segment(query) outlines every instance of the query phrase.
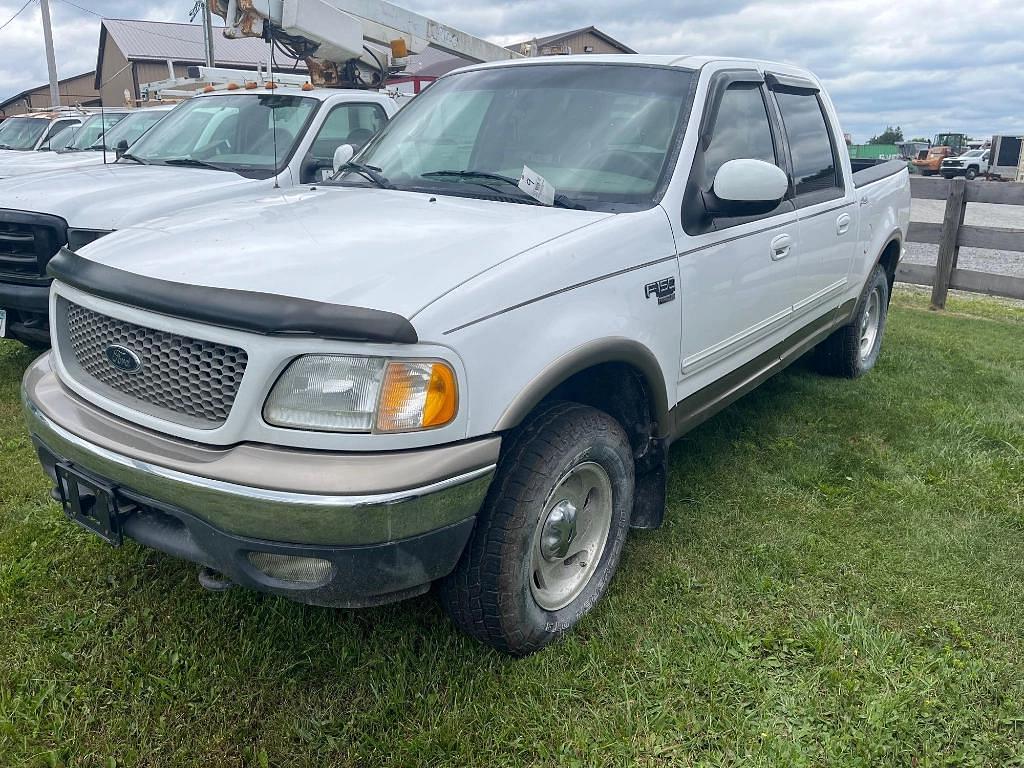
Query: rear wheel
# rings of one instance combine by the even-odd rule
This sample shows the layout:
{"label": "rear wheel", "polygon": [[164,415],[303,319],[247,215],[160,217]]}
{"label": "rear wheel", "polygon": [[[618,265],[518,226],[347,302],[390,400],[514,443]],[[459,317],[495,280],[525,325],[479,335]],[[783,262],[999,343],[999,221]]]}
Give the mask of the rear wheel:
{"label": "rear wheel", "polygon": [[852,319],[848,324],[838,329],[815,349],[815,362],[820,371],[827,374],[849,378],[859,377],[871,369],[877,361],[886,324],[889,299],[889,285],[886,273],[880,265],[876,265],[870,276],[859,300]]}
{"label": "rear wheel", "polygon": [[520,656],[539,650],[573,627],[603,595],[616,569],[628,532],[633,501],[634,469],[631,446],[620,424],[607,414],[588,406],[561,402],[542,407],[511,435],[472,536],[454,572],[441,583],[441,600],[456,625],[466,633],[501,650]]}

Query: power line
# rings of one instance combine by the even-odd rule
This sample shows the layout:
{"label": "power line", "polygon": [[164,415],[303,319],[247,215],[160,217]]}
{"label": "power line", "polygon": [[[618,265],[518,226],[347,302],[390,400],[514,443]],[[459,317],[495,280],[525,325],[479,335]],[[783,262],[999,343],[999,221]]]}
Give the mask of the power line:
{"label": "power line", "polygon": [[77,3],[70,2],[70,0],[58,0],[61,2],[72,7],[76,8],[80,10],[98,17],[102,18],[102,14],[96,12],[90,9],[76,4]]}
{"label": "power line", "polygon": [[34,0],[26,0],[23,6],[11,17],[2,25],[0,25],[0,31],[1,31],[14,21]]}

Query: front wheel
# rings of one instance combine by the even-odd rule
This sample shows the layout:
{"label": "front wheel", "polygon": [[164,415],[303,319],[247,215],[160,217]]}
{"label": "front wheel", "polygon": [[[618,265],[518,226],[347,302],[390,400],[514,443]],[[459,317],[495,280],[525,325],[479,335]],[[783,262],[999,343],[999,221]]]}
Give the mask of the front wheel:
{"label": "front wheel", "polygon": [[821,373],[855,379],[872,369],[877,361],[886,324],[889,299],[889,285],[886,273],[880,265],[876,265],[871,274],[859,299],[852,320],[834,332],[815,349],[815,362]]}
{"label": "front wheel", "polygon": [[520,657],[543,648],[575,625],[603,596],[616,570],[629,528],[634,488],[634,467],[630,442],[619,423],[601,410],[574,403],[559,402],[542,407],[511,435],[474,530],[456,569],[441,584],[441,601],[454,622],[464,632],[503,651]]}
{"label": "front wheel", "polygon": [[965,176],[967,180],[972,180],[976,178],[978,174],[978,169],[971,167],[966,170]]}

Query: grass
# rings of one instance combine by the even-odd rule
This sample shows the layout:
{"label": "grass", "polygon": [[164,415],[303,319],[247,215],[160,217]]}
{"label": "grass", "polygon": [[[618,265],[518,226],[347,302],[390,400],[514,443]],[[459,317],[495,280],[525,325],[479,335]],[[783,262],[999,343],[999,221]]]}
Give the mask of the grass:
{"label": "grass", "polygon": [[700,428],[673,448],[668,517],[663,530],[633,534],[610,594],[565,642],[523,661],[510,660],[455,633],[431,595],[395,606],[356,612],[311,608],[240,590],[215,595],[199,589],[193,567],[131,544],[117,551],[69,525],[51,501],[20,420],[16,389],[31,353],[11,343],[0,347],[0,766],[372,766],[633,765],[1024,766],[1024,308],[977,299],[954,298],[947,313],[928,312],[926,296],[900,291],[894,300],[885,349],[875,372],[855,382],[821,378],[800,362]]}

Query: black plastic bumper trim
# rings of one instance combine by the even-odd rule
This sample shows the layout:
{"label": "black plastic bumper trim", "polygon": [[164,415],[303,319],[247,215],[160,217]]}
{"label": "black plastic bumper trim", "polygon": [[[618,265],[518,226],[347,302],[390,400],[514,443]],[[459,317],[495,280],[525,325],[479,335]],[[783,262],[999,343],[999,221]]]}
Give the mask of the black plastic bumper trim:
{"label": "black plastic bumper trim", "polygon": [[411,344],[418,341],[417,333],[408,319],[392,312],[315,301],[266,293],[185,284],[138,275],[86,259],[64,247],[48,264],[48,273],[64,283],[101,297],[160,313],[213,325],[269,335],[310,335],[326,339]]}
{"label": "black plastic bumper trim", "polygon": [[23,285],[0,282],[0,308],[37,313],[44,315],[48,315],[49,285]]}

